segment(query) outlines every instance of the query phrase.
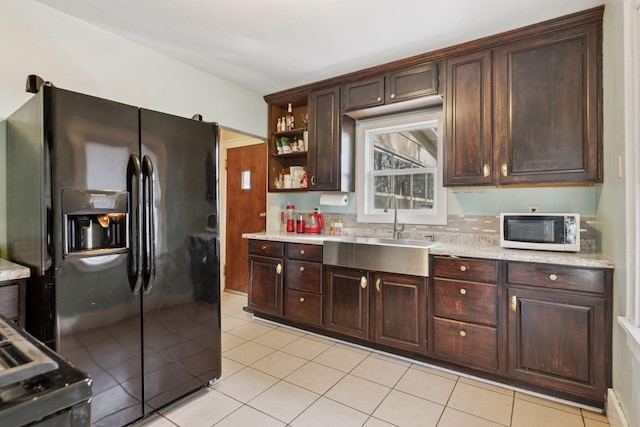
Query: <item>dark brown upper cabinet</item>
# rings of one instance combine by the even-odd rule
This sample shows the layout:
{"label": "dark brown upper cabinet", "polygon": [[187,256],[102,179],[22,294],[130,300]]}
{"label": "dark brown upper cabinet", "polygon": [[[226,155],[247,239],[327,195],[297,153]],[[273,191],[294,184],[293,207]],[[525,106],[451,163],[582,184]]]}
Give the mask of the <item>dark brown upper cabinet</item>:
{"label": "dark brown upper cabinet", "polygon": [[438,63],[428,62],[386,72],[381,74],[347,83],[343,85],[343,110],[348,111],[364,109],[426,96],[438,93]]}
{"label": "dark brown upper cabinet", "polygon": [[490,50],[484,50],[447,59],[445,67],[446,69],[444,107],[446,116],[444,180],[445,186],[491,185],[493,181],[492,171],[493,165],[492,93],[492,55]]}
{"label": "dark brown upper cabinet", "polygon": [[495,49],[495,100],[494,135],[500,156],[499,184],[551,184],[602,183],[602,166],[601,25],[597,23],[557,31],[541,35],[536,38],[508,44]]}

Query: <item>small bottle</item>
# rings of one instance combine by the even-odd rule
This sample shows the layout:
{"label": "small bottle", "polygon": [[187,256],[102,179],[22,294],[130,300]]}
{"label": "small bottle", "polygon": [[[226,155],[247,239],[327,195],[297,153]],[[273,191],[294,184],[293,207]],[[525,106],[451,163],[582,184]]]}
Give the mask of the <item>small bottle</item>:
{"label": "small bottle", "polygon": [[292,112],[292,106],[290,102],[288,105],[289,128],[287,129],[292,130],[295,128],[294,120],[294,116]]}
{"label": "small bottle", "polygon": [[284,115],[281,119],[281,131],[285,131],[287,130],[286,125],[286,119]]}
{"label": "small bottle", "polygon": [[277,127],[276,126],[276,131],[279,132],[281,131],[281,120],[282,119],[278,118]]}
{"label": "small bottle", "polygon": [[337,219],[334,225],[334,235],[337,236],[342,236],[343,234],[343,224],[341,219]]}

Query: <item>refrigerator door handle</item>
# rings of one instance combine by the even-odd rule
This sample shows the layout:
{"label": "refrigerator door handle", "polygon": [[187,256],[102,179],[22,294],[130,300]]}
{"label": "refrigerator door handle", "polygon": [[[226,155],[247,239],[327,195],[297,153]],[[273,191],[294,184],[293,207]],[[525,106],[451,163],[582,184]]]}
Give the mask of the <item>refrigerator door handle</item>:
{"label": "refrigerator door handle", "polygon": [[154,168],[150,157],[145,155],[142,162],[143,192],[143,209],[144,211],[143,224],[144,233],[143,238],[144,245],[143,262],[143,281],[144,291],[148,292],[152,289],[155,279],[155,221],[153,205],[154,203]]}
{"label": "refrigerator door handle", "polygon": [[142,279],[141,275],[142,267],[141,247],[142,237],[142,220],[141,199],[142,181],[141,164],[138,155],[132,154],[129,159],[127,167],[127,189],[129,196],[129,213],[128,226],[129,246],[127,252],[127,270],[130,288],[134,296],[139,293],[142,286]]}

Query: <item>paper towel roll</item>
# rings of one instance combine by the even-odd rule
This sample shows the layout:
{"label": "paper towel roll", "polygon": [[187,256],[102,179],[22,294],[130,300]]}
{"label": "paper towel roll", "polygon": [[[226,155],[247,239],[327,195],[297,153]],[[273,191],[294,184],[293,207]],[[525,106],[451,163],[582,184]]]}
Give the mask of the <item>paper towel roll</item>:
{"label": "paper towel roll", "polygon": [[322,194],[320,198],[320,205],[339,206],[347,206],[349,200],[347,194],[333,195],[335,194]]}

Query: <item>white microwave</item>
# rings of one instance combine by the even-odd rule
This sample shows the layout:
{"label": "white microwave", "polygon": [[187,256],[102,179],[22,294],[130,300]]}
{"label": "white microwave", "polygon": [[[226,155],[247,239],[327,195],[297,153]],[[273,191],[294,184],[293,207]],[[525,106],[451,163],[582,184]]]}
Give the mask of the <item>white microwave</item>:
{"label": "white microwave", "polygon": [[501,213],[500,218],[500,246],[508,248],[576,252],[580,252],[580,214],[522,213]]}

